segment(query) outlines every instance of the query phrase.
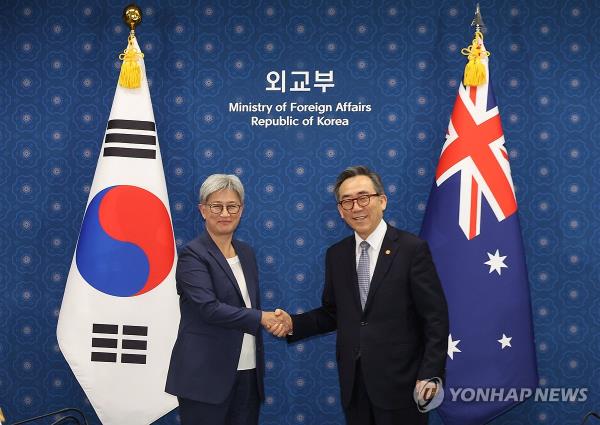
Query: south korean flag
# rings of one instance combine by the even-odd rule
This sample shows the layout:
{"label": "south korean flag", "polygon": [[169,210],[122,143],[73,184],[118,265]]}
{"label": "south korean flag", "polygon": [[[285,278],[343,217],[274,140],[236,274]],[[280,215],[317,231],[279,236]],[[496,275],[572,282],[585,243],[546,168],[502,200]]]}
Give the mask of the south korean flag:
{"label": "south korean flag", "polygon": [[[164,173],[149,90],[143,60],[140,56],[141,86],[134,89],[117,86],[85,213],[65,290],[57,328],[57,337],[61,350],[101,421],[105,425],[148,425],[177,406],[176,398],[164,392],[170,356],[176,338],[179,321],[178,297],[175,288],[176,253]],[[133,38],[134,47],[140,49]]]}

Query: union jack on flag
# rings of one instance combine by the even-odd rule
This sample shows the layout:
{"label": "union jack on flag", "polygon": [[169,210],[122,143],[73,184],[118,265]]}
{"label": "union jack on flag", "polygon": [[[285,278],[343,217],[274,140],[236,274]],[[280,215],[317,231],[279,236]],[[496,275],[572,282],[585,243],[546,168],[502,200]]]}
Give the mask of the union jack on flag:
{"label": "union jack on flag", "polygon": [[[461,84],[451,117],[445,142],[436,172],[436,183],[439,187],[450,177],[457,173],[461,174],[460,189],[459,225],[469,240],[480,234],[482,195],[487,200],[497,220],[501,221],[515,213],[517,209],[515,196],[499,112],[491,86],[488,82],[476,87],[466,87]],[[485,64],[487,69],[487,58]]]}
{"label": "union jack on flag", "polygon": [[[497,104],[489,81],[476,87],[460,86],[441,154],[420,235],[427,240],[448,301],[450,327],[445,383],[445,400],[437,410],[446,425],[480,425],[505,412],[521,399],[507,396],[513,388],[520,394],[527,389],[533,390],[538,384],[527,273],[514,188]],[[494,392],[496,399],[480,400],[460,396],[465,391]],[[488,60],[486,56],[482,61],[489,77]]]}

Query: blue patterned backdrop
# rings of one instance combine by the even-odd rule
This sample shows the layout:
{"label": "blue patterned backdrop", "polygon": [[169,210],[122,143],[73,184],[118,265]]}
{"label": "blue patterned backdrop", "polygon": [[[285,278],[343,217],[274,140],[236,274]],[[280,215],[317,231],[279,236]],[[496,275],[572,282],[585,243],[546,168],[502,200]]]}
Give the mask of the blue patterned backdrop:
{"label": "blue patterned backdrop", "polygon": [[[248,190],[247,207],[238,236],[251,242],[257,250],[264,307],[302,311],[317,305],[321,296],[324,248],[349,233],[336,212],[331,189],[335,177],[347,164],[366,163],[381,172],[390,201],[386,217],[395,225],[418,233],[436,164],[465,62],[459,50],[471,41],[472,2],[460,0],[322,0],[220,0],[200,1],[140,1],[145,18],[137,36],[145,55],[178,246],[196,236],[201,226],[195,207],[197,186],[209,173],[238,173]],[[0,406],[11,421],[68,406],[78,406],[99,423],[58,348],[55,335],[57,317],[119,71],[118,54],[126,45],[127,30],[120,17],[124,1],[11,1],[0,1],[0,256]],[[522,403],[493,424],[577,424],[586,411],[600,408],[600,264],[599,125],[600,103],[600,10],[596,1],[493,0],[481,2],[491,68],[513,170],[528,262],[541,387],[589,387],[586,403]],[[332,335],[290,347],[274,338],[266,337],[267,395],[260,424],[342,424]],[[228,112],[229,101],[276,103],[358,101],[372,105],[372,112],[348,114],[349,126],[251,128],[248,115]],[[265,92],[267,72],[272,71],[335,71],[334,87],[322,93]],[[178,424],[177,415],[171,412],[157,423]]]}

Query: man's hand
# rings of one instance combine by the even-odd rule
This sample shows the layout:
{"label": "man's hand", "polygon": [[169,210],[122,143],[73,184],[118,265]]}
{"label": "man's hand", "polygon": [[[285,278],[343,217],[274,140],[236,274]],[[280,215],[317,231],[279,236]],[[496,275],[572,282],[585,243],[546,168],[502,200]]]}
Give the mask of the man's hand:
{"label": "man's hand", "polygon": [[278,309],[274,312],[269,312],[263,311],[261,318],[261,325],[269,332],[275,336],[282,337],[286,335],[290,332],[292,328],[292,324],[291,317],[284,310]]}
{"label": "man's hand", "polygon": [[289,314],[285,311],[281,309],[277,308],[274,313],[277,318],[279,319],[282,326],[278,332],[272,334],[278,337],[283,337],[289,334],[293,331],[293,323],[291,318]]}
{"label": "man's hand", "polygon": [[435,382],[422,380],[416,380],[415,390],[421,400],[426,401],[430,400],[434,397],[438,390],[437,386]]}

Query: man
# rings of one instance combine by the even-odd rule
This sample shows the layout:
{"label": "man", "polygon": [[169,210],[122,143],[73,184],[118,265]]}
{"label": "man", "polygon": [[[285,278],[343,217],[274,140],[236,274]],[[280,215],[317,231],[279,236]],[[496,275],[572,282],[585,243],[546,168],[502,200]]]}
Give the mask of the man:
{"label": "man", "polygon": [[322,299],[322,306],[311,311],[290,317],[284,312],[279,313],[287,323],[286,329],[292,328],[287,342],[293,342],[311,336],[337,330],[336,353],[343,407],[348,425],[418,425],[427,423],[427,414],[420,413],[413,398],[413,391],[421,392],[431,378],[443,379],[447,349],[448,317],[446,300],[426,242],[413,235],[390,226],[382,219],[387,200],[380,177],[363,165],[346,168],[339,176],[335,186],[335,193],[341,218],[354,230],[355,234],[329,247],[326,256],[325,283]]}

